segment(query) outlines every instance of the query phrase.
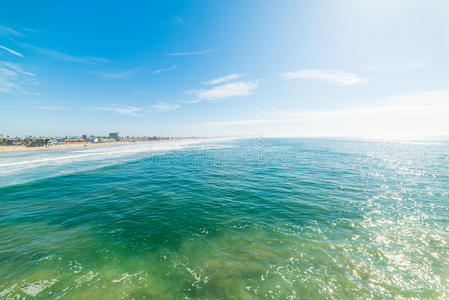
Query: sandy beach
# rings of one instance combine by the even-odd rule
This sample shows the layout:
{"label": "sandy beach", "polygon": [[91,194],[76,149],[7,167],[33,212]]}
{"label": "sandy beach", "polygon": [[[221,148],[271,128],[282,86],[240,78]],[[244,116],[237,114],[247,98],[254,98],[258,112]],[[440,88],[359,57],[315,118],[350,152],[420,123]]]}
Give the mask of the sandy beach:
{"label": "sandy beach", "polygon": [[54,145],[38,147],[27,147],[22,145],[18,146],[0,146],[0,153],[7,152],[18,152],[41,151],[48,151],[66,149],[80,148],[97,147],[109,147],[123,145],[130,145],[134,144],[151,143],[155,141],[140,141],[138,142],[127,142],[105,143],[88,143],[72,144]]}

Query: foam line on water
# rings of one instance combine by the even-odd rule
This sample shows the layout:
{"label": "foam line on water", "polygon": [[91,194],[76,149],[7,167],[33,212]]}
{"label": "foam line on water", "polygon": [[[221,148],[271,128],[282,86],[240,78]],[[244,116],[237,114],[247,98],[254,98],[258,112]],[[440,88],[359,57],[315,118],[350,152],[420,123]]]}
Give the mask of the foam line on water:
{"label": "foam line on water", "polygon": [[[4,186],[14,184],[80,171],[93,169],[131,160],[135,159],[135,155],[141,153],[160,153],[178,150],[189,149],[205,150],[211,148],[216,149],[227,146],[214,144],[210,145],[201,145],[205,143],[220,142],[230,140],[229,138],[210,138],[208,139],[190,139],[171,141],[166,141],[152,142],[143,144],[121,145],[107,147],[83,149],[81,151],[79,148],[56,151],[17,153],[0,157],[0,186]],[[15,176],[14,181],[9,177]],[[32,180],[24,178],[34,178]],[[66,165],[71,168],[65,168]],[[91,163],[87,166],[84,164]]]}

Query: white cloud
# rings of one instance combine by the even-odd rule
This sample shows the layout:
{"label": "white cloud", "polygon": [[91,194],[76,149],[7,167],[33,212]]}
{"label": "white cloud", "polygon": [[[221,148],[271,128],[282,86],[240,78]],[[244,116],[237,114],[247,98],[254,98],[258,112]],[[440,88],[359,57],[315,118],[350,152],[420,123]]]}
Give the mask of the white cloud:
{"label": "white cloud", "polygon": [[355,107],[329,111],[317,110],[283,111],[275,113],[276,117],[270,118],[208,122],[197,124],[196,127],[205,128],[214,128],[227,127],[236,129],[249,128],[257,128],[257,132],[263,132],[269,135],[282,136],[318,136],[403,137],[437,135],[449,135],[449,90],[437,90],[391,97],[379,105],[360,107]]}
{"label": "white cloud", "polygon": [[286,79],[301,79],[322,80],[326,80],[335,84],[343,86],[347,86],[351,85],[360,84],[366,82],[367,80],[360,77],[356,74],[352,73],[348,73],[336,70],[329,70],[311,69],[309,70],[302,70],[291,72],[286,72],[281,74],[282,77]]}
{"label": "white cloud", "polygon": [[195,96],[198,101],[204,100],[208,100],[212,101],[217,100],[233,97],[242,96],[246,96],[251,95],[258,86],[260,81],[239,81],[216,86],[206,89],[191,90],[186,92]]}
{"label": "white cloud", "polygon": [[203,51],[184,52],[176,52],[170,53],[167,55],[172,56],[184,56],[201,55],[206,54],[211,52],[211,50],[205,50]]}
{"label": "white cloud", "polygon": [[18,52],[4,46],[0,45],[0,49],[6,50],[8,52],[12,54],[17,56],[24,57],[21,53]]}
{"label": "white cloud", "polygon": [[133,106],[119,105],[108,105],[106,106],[95,106],[91,107],[92,109],[102,111],[111,111],[119,114],[126,115],[137,116],[140,114],[136,114],[141,110],[141,108]]}
{"label": "white cloud", "polygon": [[150,112],[164,112],[178,109],[179,107],[180,109],[180,105],[176,104],[164,103],[160,102],[160,103],[153,105],[150,106]]}
{"label": "white cloud", "polygon": [[233,80],[238,79],[244,76],[243,74],[231,74],[229,75],[217,78],[204,82],[204,84],[209,85],[214,85],[229,81]]}
{"label": "white cloud", "polygon": [[33,94],[27,90],[28,85],[32,84],[33,85],[37,84],[36,75],[32,73],[28,72],[23,69],[21,65],[9,62],[4,61],[0,61],[0,92],[15,92],[25,94]]}
{"label": "white cloud", "polygon": [[176,65],[172,65],[171,67],[165,68],[160,69],[156,70],[153,71],[154,74],[160,74],[158,73],[174,70],[176,67]]}

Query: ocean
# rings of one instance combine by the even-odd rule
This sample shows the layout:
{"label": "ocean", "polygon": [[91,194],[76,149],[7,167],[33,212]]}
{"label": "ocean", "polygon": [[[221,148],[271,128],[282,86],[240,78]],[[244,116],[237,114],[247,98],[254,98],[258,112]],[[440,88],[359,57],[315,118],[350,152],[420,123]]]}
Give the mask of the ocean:
{"label": "ocean", "polygon": [[254,139],[179,141],[111,147],[0,154],[0,299],[412,299],[449,299],[449,139],[419,140],[279,139],[261,137]]}

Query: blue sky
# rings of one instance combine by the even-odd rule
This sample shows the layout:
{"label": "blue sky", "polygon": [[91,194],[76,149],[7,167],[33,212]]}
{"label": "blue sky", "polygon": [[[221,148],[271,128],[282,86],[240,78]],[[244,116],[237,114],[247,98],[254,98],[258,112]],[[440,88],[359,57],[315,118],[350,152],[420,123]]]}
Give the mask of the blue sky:
{"label": "blue sky", "polygon": [[326,1],[145,1],[129,3],[110,1],[7,1],[0,2],[0,133],[7,135],[74,135],[89,134],[104,135],[111,131],[119,131],[124,135],[212,136],[235,135],[306,136],[400,136],[449,134],[449,1],[424,1],[388,0]]}

